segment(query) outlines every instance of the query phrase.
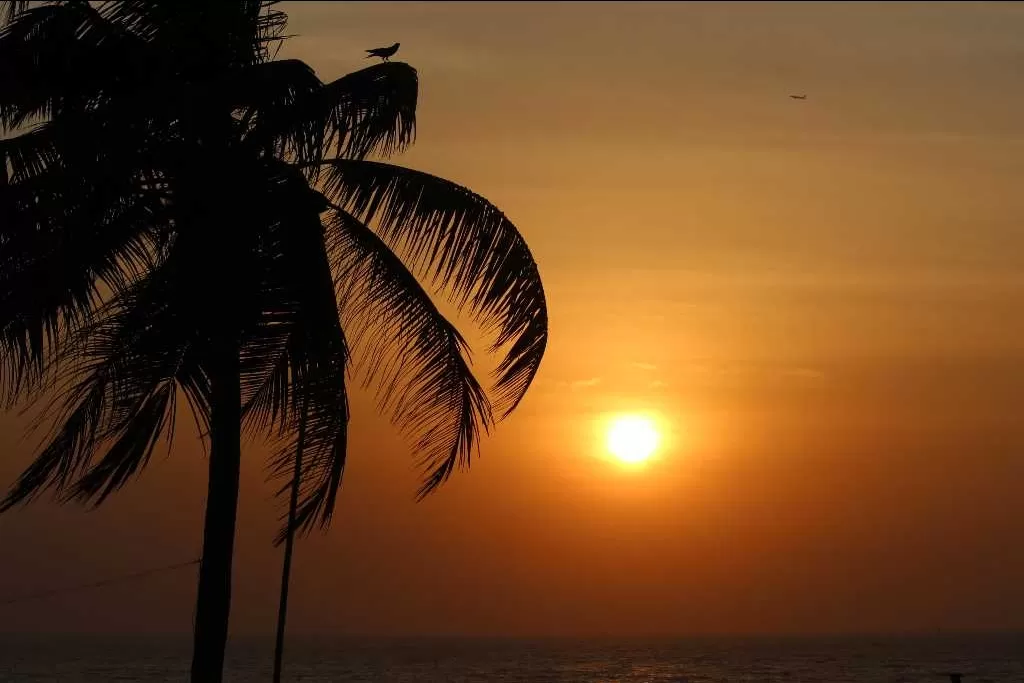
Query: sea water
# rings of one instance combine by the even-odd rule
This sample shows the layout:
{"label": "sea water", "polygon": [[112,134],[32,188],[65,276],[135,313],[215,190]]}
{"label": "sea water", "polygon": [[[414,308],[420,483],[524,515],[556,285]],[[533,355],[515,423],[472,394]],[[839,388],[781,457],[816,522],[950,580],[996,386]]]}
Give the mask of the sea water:
{"label": "sea water", "polygon": [[[615,682],[736,683],[948,683],[950,671],[965,674],[964,683],[1024,683],[1024,634],[919,637],[604,639],[349,638],[290,636],[286,652],[284,680],[307,682],[435,682],[610,683]],[[187,638],[147,636],[0,636],[0,682],[38,683],[45,682],[74,683],[120,681],[187,681],[190,645]],[[272,645],[268,639],[233,638],[226,665],[226,680],[233,683],[270,680]]]}

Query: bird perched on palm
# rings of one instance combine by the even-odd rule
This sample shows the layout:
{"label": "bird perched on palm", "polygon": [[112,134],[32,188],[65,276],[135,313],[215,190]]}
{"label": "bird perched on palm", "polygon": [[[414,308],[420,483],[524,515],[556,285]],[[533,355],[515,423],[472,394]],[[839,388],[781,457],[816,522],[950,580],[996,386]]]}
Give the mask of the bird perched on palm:
{"label": "bird perched on palm", "polygon": [[401,43],[396,43],[390,46],[366,50],[367,54],[367,58],[374,57],[380,57],[384,62],[388,62],[393,55],[396,54]]}

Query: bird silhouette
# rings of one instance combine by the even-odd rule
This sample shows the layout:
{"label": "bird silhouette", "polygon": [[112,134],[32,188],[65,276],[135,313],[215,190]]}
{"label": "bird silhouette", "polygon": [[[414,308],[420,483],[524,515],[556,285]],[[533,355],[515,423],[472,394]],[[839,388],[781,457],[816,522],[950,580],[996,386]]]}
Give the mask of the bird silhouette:
{"label": "bird silhouette", "polygon": [[808,95],[804,94],[798,95],[792,94],[790,94],[789,97],[796,100],[806,100]]}
{"label": "bird silhouette", "polygon": [[396,43],[388,47],[383,47],[366,50],[367,54],[366,58],[375,57],[379,57],[385,62],[399,50],[400,43]]}

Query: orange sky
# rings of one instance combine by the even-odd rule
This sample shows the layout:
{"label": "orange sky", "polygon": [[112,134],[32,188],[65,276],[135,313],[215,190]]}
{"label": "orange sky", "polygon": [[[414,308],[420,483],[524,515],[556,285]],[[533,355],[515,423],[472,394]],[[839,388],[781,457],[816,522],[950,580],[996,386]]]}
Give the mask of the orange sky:
{"label": "orange sky", "polygon": [[[401,162],[465,183],[498,204],[523,230],[541,266],[550,301],[552,342],[539,379],[519,412],[485,443],[475,467],[423,504],[412,503],[417,478],[402,443],[357,397],[349,468],[334,530],[298,545],[290,629],[360,633],[595,634],[869,631],[1024,627],[1024,419],[1024,87],[1024,6],[1015,4],[494,4],[284,3],[295,38],[281,55],[306,58],[325,80],[363,66],[362,49],[402,41],[400,56],[420,70],[419,143]],[[143,479],[94,513],[42,503],[0,518],[0,597],[188,559],[200,546],[204,462],[183,437],[170,458],[154,462]],[[194,574],[187,572],[98,593],[0,609],[0,629],[187,631],[191,626]],[[234,608],[235,631],[271,633],[280,560],[270,545],[276,523],[257,448],[245,461]],[[666,448],[646,467],[628,471],[601,456],[594,423],[609,412],[654,411],[671,428]],[[13,416],[0,421],[0,480],[9,481],[30,455]]]}

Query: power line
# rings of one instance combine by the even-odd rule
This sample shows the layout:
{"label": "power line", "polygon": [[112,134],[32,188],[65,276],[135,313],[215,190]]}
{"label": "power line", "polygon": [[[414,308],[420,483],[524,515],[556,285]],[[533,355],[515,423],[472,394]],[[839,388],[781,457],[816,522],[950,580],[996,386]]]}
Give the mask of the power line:
{"label": "power line", "polygon": [[114,584],[144,578],[159,573],[183,568],[201,563],[201,559],[194,559],[188,561],[149,569],[125,575],[110,578],[90,583],[35,592],[0,600],[0,606],[10,605],[21,602],[51,597],[56,595],[98,588]]}

